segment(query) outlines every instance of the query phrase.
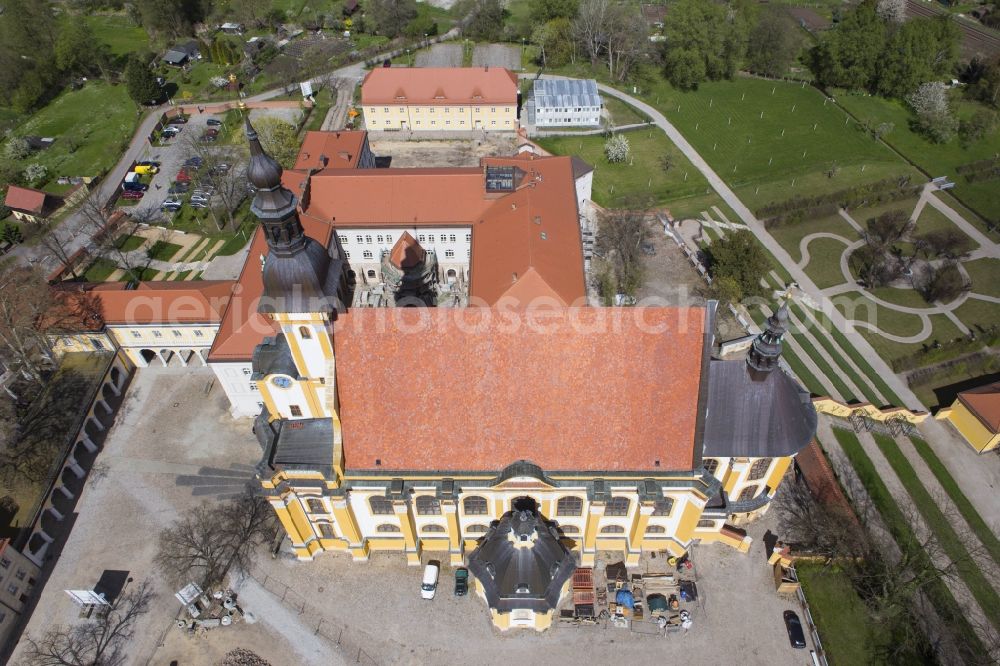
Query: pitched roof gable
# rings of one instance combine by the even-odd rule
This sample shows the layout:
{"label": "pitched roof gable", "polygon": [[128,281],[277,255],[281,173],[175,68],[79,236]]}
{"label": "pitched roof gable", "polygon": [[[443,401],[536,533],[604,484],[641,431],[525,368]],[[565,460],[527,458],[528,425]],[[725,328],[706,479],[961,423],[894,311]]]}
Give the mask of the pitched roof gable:
{"label": "pitched roof gable", "polygon": [[994,433],[1000,432],[1000,383],[995,383],[958,393],[958,399],[967,406],[980,421]]}
{"label": "pitched roof gable", "polygon": [[362,105],[397,104],[404,100],[407,105],[474,102],[516,105],[518,89],[517,78],[510,70],[494,67],[410,68],[385,68],[379,67],[371,70],[365,77],[362,86],[361,101]]}

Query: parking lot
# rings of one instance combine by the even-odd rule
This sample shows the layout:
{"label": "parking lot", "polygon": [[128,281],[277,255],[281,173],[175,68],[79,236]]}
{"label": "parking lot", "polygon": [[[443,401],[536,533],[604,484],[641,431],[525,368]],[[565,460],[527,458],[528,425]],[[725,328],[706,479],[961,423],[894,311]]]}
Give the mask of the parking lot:
{"label": "parking lot", "polygon": [[497,44],[476,45],[472,57],[473,66],[484,66],[501,67],[516,71],[521,71],[521,46]]}
{"label": "parking lot", "polygon": [[428,49],[422,50],[416,53],[414,67],[461,67],[463,62],[463,45],[452,43],[440,43],[433,46]]}

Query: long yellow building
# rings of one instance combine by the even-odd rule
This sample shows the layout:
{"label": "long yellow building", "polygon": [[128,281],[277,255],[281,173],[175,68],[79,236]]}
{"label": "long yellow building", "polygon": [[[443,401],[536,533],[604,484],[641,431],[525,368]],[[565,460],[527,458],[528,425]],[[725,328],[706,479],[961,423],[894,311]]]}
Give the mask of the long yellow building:
{"label": "long yellow building", "polygon": [[[497,626],[546,628],[575,564],[593,565],[597,551],[619,551],[628,566],[637,565],[644,551],[683,553],[696,541],[719,541],[746,552],[751,541],[739,525],[766,510],[794,456],[815,435],[816,417],[807,393],[777,366],[788,313],[780,308],[743,362],[712,359],[715,306],[679,308],[597,308],[564,306],[584,286],[574,270],[583,263],[571,174],[511,180],[510,191],[493,193],[501,234],[472,259],[472,280],[507,280],[488,307],[345,309],[350,263],[338,246],[335,232],[305,232],[296,196],[282,185],[282,168],[265,153],[248,122],[251,159],[247,177],[257,190],[252,207],[267,242],[257,312],[270,321],[274,333],[253,352],[253,379],[265,406],[254,427],[263,451],[258,476],[301,561],[336,551],[363,562],[374,551],[397,551],[415,566],[425,551],[439,552],[456,565],[468,561]],[[505,589],[504,564],[486,560],[506,548],[545,548],[552,571],[536,571],[515,589]],[[499,275],[488,263],[530,252],[519,270]],[[423,170],[421,178],[451,178],[450,170]],[[424,259],[410,238],[411,271]],[[491,228],[489,211],[472,233]],[[520,228],[533,240],[515,244]]]}

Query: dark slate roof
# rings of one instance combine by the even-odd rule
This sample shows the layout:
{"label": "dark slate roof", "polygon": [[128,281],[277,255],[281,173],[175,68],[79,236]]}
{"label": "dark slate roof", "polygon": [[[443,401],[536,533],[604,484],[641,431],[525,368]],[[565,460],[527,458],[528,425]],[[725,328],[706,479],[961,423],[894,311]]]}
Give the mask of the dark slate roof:
{"label": "dark slate roof", "polygon": [[575,155],[571,157],[571,161],[574,179],[577,179],[586,174],[594,171],[594,168],[581,158]]}
{"label": "dark slate roof", "polygon": [[162,60],[170,64],[178,65],[182,64],[189,58],[188,54],[181,51],[171,49],[163,55]]}
{"label": "dark slate roof", "polygon": [[290,254],[282,254],[273,249],[266,258],[263,273],[264,291],[257,310],[262,313],[285,312],[332,312],[338,309],[338,295],[343,268],[343,260],[331,257],[329,252],[311,238],[304,238],[304,249]]}
{"label": "dark slate roof", "polygon": [[283,333],[273,337],[265,338],[263,342],[255,348],[252,360],[253,379],[260,379],[268,375],[277,374],[287,375],[295,379],[300,378],[286,339]]}
{"label": "dark slate roof", "polygon": [[817,416],[809,395],[795,380],[779,369],[753,377],[745,360],[713,360],[709,365],[708,403],[705,416],[704,445],[703,456],[778,457],[793,455],[806,446],[815,436]]}
{"label": "dark slate roof", "polygon": [[577,566],[574,556],[559,540],[558,533],[551,523],[545,521],[535,510],[514,510],[506,513],[494,523],[468,558],[468,567],[481,583],[489,606],[502,612],[520,609],[529,609],[539,612],[547,612],[557,606],[563,585],[571,577]]}
{"label": "dark slate roof", "polygon": [[270,458],[271,466],[276,467],[307,467],[320,470],[332,467],[334,442],[333,423],[330,418],[315,418],[311,419],[283,420],[272,423],[272,427],[277,424],[277,436]]}

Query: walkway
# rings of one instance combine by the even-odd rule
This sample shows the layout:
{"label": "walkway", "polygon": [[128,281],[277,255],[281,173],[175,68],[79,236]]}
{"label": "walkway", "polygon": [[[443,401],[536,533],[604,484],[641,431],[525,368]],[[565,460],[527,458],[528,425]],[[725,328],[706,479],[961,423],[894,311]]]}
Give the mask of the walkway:
{"label": "walkway", "polygon": [[645,122],[618,126],[603,127],[590,130],[553,130],[549,131],[541,130],[537,130],[531,133],[532,138],[537,138],[567,136],[578,136],[599,135],[609,131],[625,131],[647,127],[653,123]]}

